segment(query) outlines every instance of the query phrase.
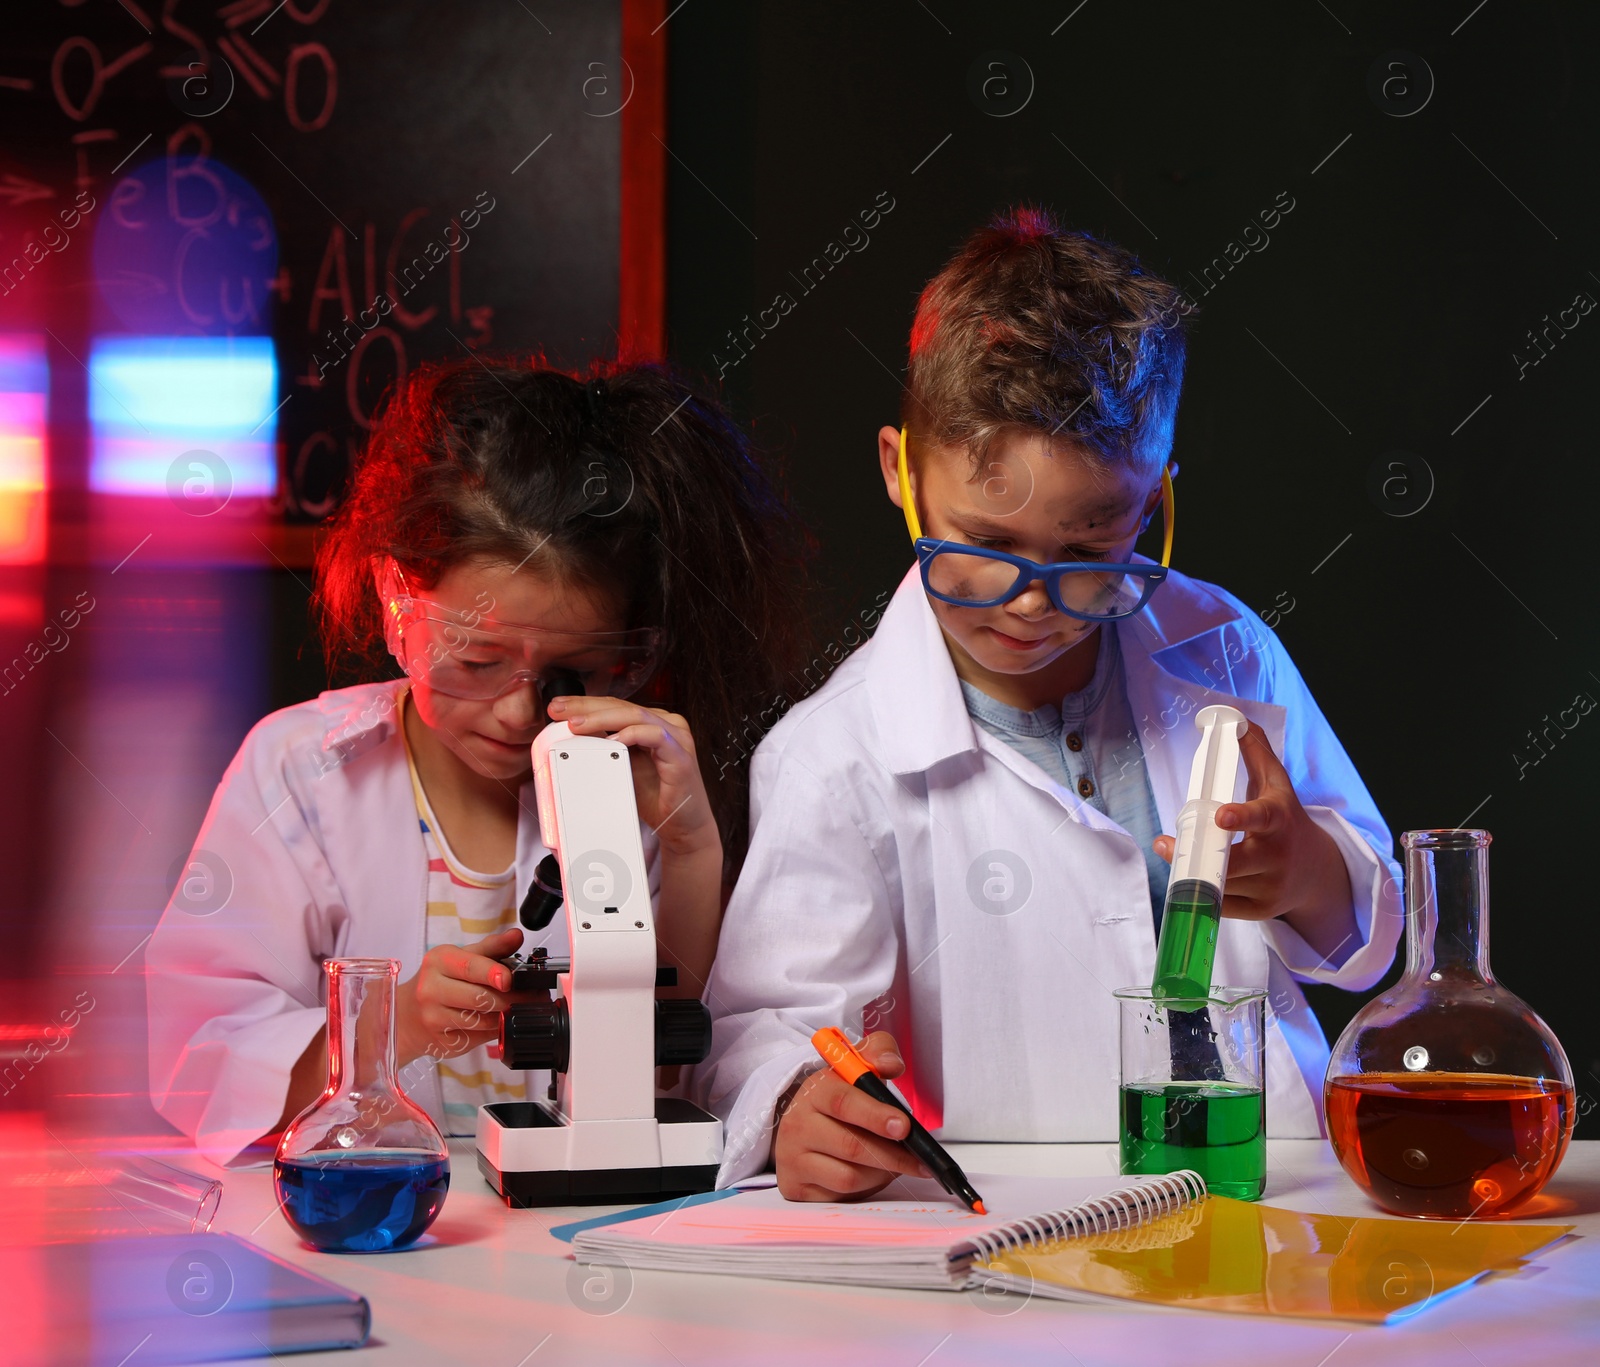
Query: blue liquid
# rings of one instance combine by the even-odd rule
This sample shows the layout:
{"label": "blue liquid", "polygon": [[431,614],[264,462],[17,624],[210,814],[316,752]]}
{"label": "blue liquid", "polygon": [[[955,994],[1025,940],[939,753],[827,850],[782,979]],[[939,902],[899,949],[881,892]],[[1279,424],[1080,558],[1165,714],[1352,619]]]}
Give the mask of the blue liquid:
{"label": "blue liquid", "polygon": [[363,1153],[277,1161],[274,1168],[275,1184],[281,1208],[292,1227],[313,1246],[324,1251],[374,1252],[400,1248],[414,1241],[431,1225],[442,1207],[449,1184],[449,1159],[419,1158],[414,1154],[371,1151]]}

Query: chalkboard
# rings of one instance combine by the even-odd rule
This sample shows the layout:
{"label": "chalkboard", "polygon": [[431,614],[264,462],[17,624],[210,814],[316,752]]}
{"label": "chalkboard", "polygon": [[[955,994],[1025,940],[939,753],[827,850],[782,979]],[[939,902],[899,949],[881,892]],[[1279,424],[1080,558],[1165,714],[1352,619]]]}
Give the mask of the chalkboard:
{"label": "chalkboard", "polygon": [[[46,332],[53,369],[71,371],[96,339],[111,336],[272,337],[278,365],[276,516],[290,523],[315,523],[335,507],[349,465],[385,389],[424,358],[530,347],[573,366],[625,344],[657,345],[624,316],[623,239],[649,244],[652,208],[634,203],[631,229],[621,224],[625,146],[665,155],[660,141],[623,129],[658,92],[664,38],[643,33],[624,63],[625,23],[657,6],[560,0],[464,8],[410,0],[370,7],[326,0],[234,0],[220,5],[148,0],[90,5],[77,0],[10,15],[0,70],[0,331]],[[51,483],[69,490],[84,483],[83,443],[58,440]],[[78,418],[56,405],[52,420],[69,434]]]}

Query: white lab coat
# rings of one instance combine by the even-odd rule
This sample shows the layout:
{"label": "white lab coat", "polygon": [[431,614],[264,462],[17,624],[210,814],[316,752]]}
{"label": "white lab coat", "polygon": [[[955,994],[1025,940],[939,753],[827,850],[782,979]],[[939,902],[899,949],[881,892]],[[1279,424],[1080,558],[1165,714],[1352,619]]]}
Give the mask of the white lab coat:
{"label": "white lab coat", "polygon": [[[222,778],[197,840],[189,869],[226,869],[228,897],[203,888],[188,911],[179,896],[167,907],[147,949],[151,1093],[156,1109],[216,1162],[228,1163],[275,1124],[284,1106],[292,1066],[326,1018],[326,980],[321,961],[332,956],[398,958],[402,983],[417,971],[426,949],[426,856],[396,710],[405,680],[335,690],[267,716],[251,730]],[[519,791],[515,892],[518,906],[547,850],[540,838],[532,778]],[[426,1062],[404,1070],[406,1091],[442,1126],[438,1073]],[[568,943],[565,916],[557,916],[545,931],[524,940],[565,956]],[[643,828],[652,892],[659,887],[658,841]]]}
{"label": "white lab coat", "polygon": [[[875,635],[815,695],[795,707],[759,746],[752,761],[752,842],[726,918],[706,997],[715,1019],[713,1051],[694,1077],[696,1095],[727,1122],[724,1186],[767,1165],[775,1101],[817,1059],[808,1037],[820,1026],[894,1031],[909,1067],[899,1086],[923,1122],[947,1139],[974,1141],[1115,1141],[1119,1064],[1117,987],[1151,982],[1156,948],[1145,863],[1131,835],[972,721],[915,567],[904,578]],[[1284,923],[1223,920],[1213,981],[1268,990],[1267,1109],[1269,1135],[1311,1137],[1321,1134],[1321,1087],[1329,1050],[1295,978],[1359,989],[1375,984],[1391,963],[1402,919],[1390,833],[1284,648],[1256,614],[1221,589],[1173,572],[1143,612],[1116,624],[1130,702],[1164,831],[1172,833],[1199,740],[1193,714],[1213,702],[1236,707],[1271,740],[1310,815],[1337,843],[1348,871],[1361,942],[1333,969]],[[1001,916],[982,885],[1009,865],[1022,905]]]}

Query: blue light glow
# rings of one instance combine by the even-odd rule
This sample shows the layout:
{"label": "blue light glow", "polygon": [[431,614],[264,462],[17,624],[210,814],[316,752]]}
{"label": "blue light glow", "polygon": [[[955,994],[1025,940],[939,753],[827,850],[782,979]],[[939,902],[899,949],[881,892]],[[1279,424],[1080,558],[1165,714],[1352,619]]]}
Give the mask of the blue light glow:
{"label": "blue light glow", "polygon": [[277,366],[270,338],[103,338],[94,343],[90,359],[90,414],[93,436],[89,483],[97,493],[167,495],[169,471],[183,454],[199,449],[217,456],[230,476],[233,496],[270,496],[276,485],[274,410],[278,404]]}

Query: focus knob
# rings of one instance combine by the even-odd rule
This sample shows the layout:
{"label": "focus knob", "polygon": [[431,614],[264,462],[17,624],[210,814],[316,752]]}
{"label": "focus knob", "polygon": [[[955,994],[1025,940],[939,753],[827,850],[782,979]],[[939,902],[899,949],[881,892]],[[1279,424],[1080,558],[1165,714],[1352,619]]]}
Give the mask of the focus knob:
{"label": "focus knob", "polygon": [[709,1012],[702,1002],[692,999],[666,999],[656,1001],[655,1036],[655,1060],[657,1065],[696,1064],[704,1060],[711,1049],[712,1025]]}
{"label": "focus knob", "polygon": [[565,999],[558,998],[548,1001],[536,1001],[512,1006],[503,1013],[501,1031],[501,1058],[506,1067],[516,1070],[548,1069],[560,1073],[566,1072],[569,1061],[569,1015]]}

